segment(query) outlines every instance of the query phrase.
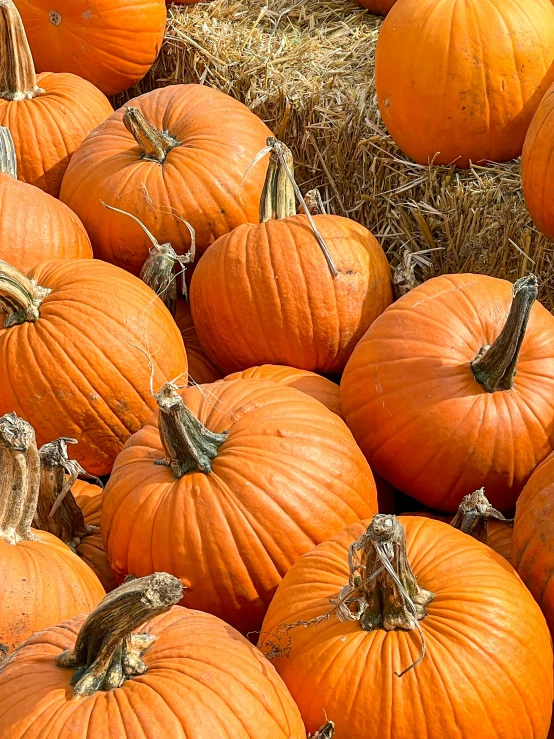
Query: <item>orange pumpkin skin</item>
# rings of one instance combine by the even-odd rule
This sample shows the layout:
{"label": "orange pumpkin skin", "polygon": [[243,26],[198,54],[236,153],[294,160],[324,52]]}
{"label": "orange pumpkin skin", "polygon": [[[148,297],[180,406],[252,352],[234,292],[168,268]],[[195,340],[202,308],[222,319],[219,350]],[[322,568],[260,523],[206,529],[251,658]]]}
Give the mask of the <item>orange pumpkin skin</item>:
{"label": "orange pumpkin skin", "polygon": [[34,633],[61,621],[91,610],[101,601],[105,594],[103,587],[92,570],[61,541],[49,533],[33,530],[39,541],[22,541],[13,546],[0,539],[0,558],[3,574],[0,585],[0,644],[6,645],[10,651]]}
{"label": "orange pumpkin skin", "polygon": [[186,253],[190,245],[190,232],[178,215],[195,227],[197,255],[217,238],[243,223],[259,221],[259,201],[266,168],[261,162],[254,167],[239,190],[243,178],[254,157],[264,146],[271,131],[242,104],[217,90],[200,85],[173,85],[135,98],[132,102],[157,129],[167,131],[182,143],[168,153],[164,163],[142,159],[141,150],[122,122],[126,106],[117,111],[88,137],[72,160],[63,182],[60,198],[78,214],[89,234],[97,257],[116,264],[138,276],[152,244],[140,227],[125,215],[106,211],[100,201],[135,214],[160,242],[170,242],[177,253]]}
{"label": "orange pumpkin skin", "polygon": [[[358,622],[340,623],[335,614],[315,626],[295,628],[286,633],[291,638],[289,655],[272,660],[300,709],[307,731],[315,732],[324,710],[336,723],[335,739],[386,736],[390,739],[405,739],[414,735],[450,739],[497,738],[508,739],[543,739],[548,731],[552,709],[552,649],[544,618],[524,586],[506,561],[483,544],[441,522],[422,518],[400,517],[407,539],[408,558],[419,585],[435,594],[433,599],[425,608],[427,616],[418,622],[425,636],[427,654],[417,666],[399,679],[393,674],[407,668],[420,655],[421,641],[416,631],[386,630],[363,631]],[[276,633],[280,625],[309,620],[330,610],[329,602],[349,580],[348,546],[363,534],[369,521],[355,524],[302,557],[286,575],[271,604],[263,624],[263,635]],[[344,705],[354,706],[345,712]]]}
{"label": "orange pumpkin skin", "polygon": [[204,384],[214,382],[221,379],[221,372],[213,363],[205,353],[198,339],[192,318],[189,303],[183,299],[178,299],[176,308],[175,321],[181,333],[186,350],[188,363],[189,384]]}
{"label": "orange pumpkin skin", "polygon": [[146,358],[136,346],[143,348],[146,334],[150,350],[155,352],[153,387],[157,388],[167,380],[187,373],[187,361],[180,333],[165,306],[142,281],[113,266],[96,259],[42,261],[30,274],[41,286],[52,290],[40,307],[40,318],[34,323],[25,323],[0,330],[0,376],[6,378],[0,385],[0,413],[15,411],[34,426],[39,445],[62,436],[77,438],[75,457],[92,475],[108,474],[118,452],[130,435],[139,429],[156,405],[150,393],[150,369]]}
{"label": "orange pumpkin skin", "polygon": [[54,3],[49,0],[14,0],[24,23],[37,71],[42,72],[70,72],[90,82],[107,95],[113,95],[129,88],[143,78],[154,62],[162,45],[165,30],[166,10],[164,0],[81,0],[58,0]]}
{"label": "orange pumpkin skin", "polygon": [[[185,736],[189,739],[305,739],[305,733],[299,713],[286,688],[272,666],[247,640],[226,624],[208,614],[188,610],[177,606],[140,628],[137,633],[147,633],[158,637],[143,657],[148,672],[126,681],[121,688],[76,699],[69,681],[75,671],[56,667],[55,658],[65,649],[72,649],[84,617],[80,616],[35,635],[22,646],[7,669],[0,673],[0,735],[8,739],[39,739],[55,729],[56,739],[136,739],[148,736],[165,739]],[[21,689],[17,709],[14,700],[14,685]]]}
{"label": "orange pumpkin skin", "polygon": [[385,15],[391,10],[396,1],[397,0],[356,0],[357,4],[362,7],[366,8],[372,13],[378,14]]}
{"label": "orange pumpkin skin", "polygon": [[162,570],[179,577],[187,588],[181,604],[215,614],[245,633],[260,628],[265,611],[283,575],[301,555],[349,523],[377,510],[375,484],[370,470],[343,421],[318,402],[299,391],[262,380],[237,380],[184,389],[181,394],[191,412],[212,432],[230,431],[213,462],[211,475],[192,471],[177,481],[167,467],[153,464],[155,459],[164,458],[155,415],[128,442],[118,457],[104,494],[101,528],[112,568],[120,579],[131,573],[140,576]]}
{"label": "orange pumpkin skin", "polygon": [[552,571],[554,567],[554,548],[552,544],[554,529],[553,502],[554,484],[554,454],[552,454],[534,471],[517,502],[512,545],[512,562],[518,573],[537,601],[547,620],[551,633],[554,633],[554,590],[552,586]]}
{"label": "orange pumpkin skin", "polygon": [[554,78],[554,9],[551,0],[494,0],[484,3],[479,0],[448,0],[438,3],[434,0],[407,0],[395,4],[383,24],[376,50],[376,87],[379,106],[384,123],[393,139],[406,154],[419,163],[455,164],[462,168],[484,160],[507,161],[520,155],[527,130],[540,101]]}
{"label": "orange pumpkin skin", "polygon": [[533,306],[518,362],[513,389],[488,393],[476,381],[469,366],[483,346],[492,343],[502,329],[511,305],[511,283],[486,276],[461,274],[432,278],[394,303],[370,328],[353,353],[341,381],[341,399],[345,420],[373,469],[396,487],[434,510],[455,511],[463,496],[483,486],[492,505],[503,511],[511,507],[537,464],[549,454],[554,444],[554,409],[549,399],[554,391],[554,317],[539,304]]}
{"label": "orange pumpkin skin", "polygon": [[107,98],[90,83],[72,74],[52,74],[50,69],[47,73],[37,75],[37,84],[45,92],[32,99],[7,101],[0,98],[0,125],[10,129],[16,150],[18,169],[18,178],[24,182],[34,185],[55,197],[59,196],[62,179],[72,156],[86,136],[114,112]]}
{"label": "orange pumpkin skin", "polygon": [[238,379],[255,379],[270,380],[284,386],[292,387],[316,399],[337,415],[342,418],[342,409],[340,403],[340,390],[337,384],[315,373],[286,366],[269,364],[255,367],[229,375],[223,379],[227,381]]}
{"label": "orange pumpkin skin", "polygon": [[554,84],[549,89],[541,102],[528,130],[524,145],[521,166],[522,185],[526,204],[534,222],[541,232],[550,239],[554,239],[554,210],[551,193],[554,189],[554,170],[552,166],[552,158],[554,151],[554,137],[551,132],[554,119]]}
{"label": "orange pumpkin skin", "polygon": [[[100,529],[83,537],[76,549],[77,553],[96,574],[106,592],[113,590],[119,583],[109,564]],[[83,514],[85,524],[100,527],[103,495],[101,488],[97,485],[77,479],[71,490]]]}
{"label": "orange pumpkin skin", "polygon": [[[339,274],[334,279],[305,215],[297,215],[256,225],[244,225],[218,240],[198,263],[191,281],[191,311],[200,341],[214,361],[228,374],[260,364],[280,364],[307,370],[328,373],[340,372],[364,332],[392,301],[391,273],[385,254],[376,239],[361,225],[340,216],[316,215],[313,219],[330,252]],[[213,295],[226,296],[221,299],[214,302]]]}
{"label": "orange pumpkin skin", "polygon": [[80,220],[70,209],[58,200],[37,188],[14,179],[6,174],[0,174],[0,211],[3,215],[0,221],[0,259],[7,261],[23,272],[27,272],[40,262],[50,259],[92,258],[92,250],[89,238]]}

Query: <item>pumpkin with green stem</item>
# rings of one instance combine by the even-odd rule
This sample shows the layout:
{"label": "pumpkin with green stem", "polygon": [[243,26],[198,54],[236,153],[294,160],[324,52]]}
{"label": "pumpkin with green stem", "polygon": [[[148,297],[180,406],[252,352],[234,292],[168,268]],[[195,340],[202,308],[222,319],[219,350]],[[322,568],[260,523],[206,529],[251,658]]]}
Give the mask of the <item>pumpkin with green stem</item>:
{"label": "pumpkin with green stem", "polygon": [[356,344],[370,325],[392,301],[391,274],[389,264],[380,245],[368,230],[347,218],[324,214],[312,215],[307,208],[303,215],[296,215],[295,193],[300,193],[293,179],[292,154],[282,143],[270,137],[267,148],[272,153],[261,200],[259,225],[243,224],[214,243],[197,265],[191,281],[190,297],[193,320],[201,342],[211,359],[227,374],[261,364],[279,364],[312,371],[335,373],[341,372]]}
{"label": "pumpkin with green stem", "polygon": [[110,564],[120,579],[131,573],[140,576],[162,569],[180,577],[185,587],[182,604],[215,614],[245,633],[259,628],[268,605],[283,575],[304,552],[350,523],[377,511],[375,484],[370,469],[342,420],[319,402],[296,390],[264,380],[221,381],[178,391],[174,385],[166,384],[157,395],[159,411],[140,431],[133,435],[117,458],[104,493],[101,527]]}
{"label": "pumpkin with green stem", "polygon": [[104,590],[94,572],[68,547],[52,534],[33,530],[31,526],[38,502],[40,483],[40,461],[34,431],[31,425],[12,412],[0,417],[0,558],[3,573],[0,585],[0,643],[5,651],[10,651],[35,632],[95,607],[104,595]]}
{"label": "pumpkin with green stem", "polygon": [[289,571],[276,592],[263,624],[260,645],[286,683],[301,712],[307,731],[315,731],[326,715],[334,717],[336,739],[386,736],[393,739],[420,736],[462,739],[497,737],[504,739],[537,739],[547,735],[552,712],[553,668],[552,647],[544,616],[519,578],[505,560],[483,544],[439,521],[379,514],[369,521],[354,524],[303,556]]}
{"label": "pumpkin with green stem", "polygon": [[554,317],[537,302],[537,280],[533,275],[519,279],[513,286],[506,281],[475,274],[444,275],[427,281],[399,299],[372,325],[354,351],[341,380],[341,400],[345,419],[372,468],[397,488],[434,510],[454,511],[467,493],[484,486],[492,506],[504,511],[511,509],[532,471],[554,448],[554,407],[549,399],[554,393]]}
{"label": "pumpkin with green stem", "polygon": [[138,737],[205,739],[305,739],[305,731],[297,708],[282,681],[269,663],[247,640],[226,624],[211,615],[173,606],[182,596],[181,582],[167,573],[156,573],[141,579],[131,579],[109,594],[89,616],[81,616],[44,630],[27,640],[0,669],[0,735],[12,739],[48,736],[58,739],[134,739]]}

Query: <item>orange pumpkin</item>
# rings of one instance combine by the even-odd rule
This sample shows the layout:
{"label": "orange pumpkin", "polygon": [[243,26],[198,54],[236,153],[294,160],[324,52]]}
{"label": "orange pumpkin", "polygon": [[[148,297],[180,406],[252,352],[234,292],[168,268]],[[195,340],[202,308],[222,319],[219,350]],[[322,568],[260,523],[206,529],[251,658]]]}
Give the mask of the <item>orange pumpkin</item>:
{"label": "orange pumpkin", "polygon": [[91,82],[108,96],[126,90],[142,79],[149,70],[156,58],[163,42],[166,19],[166,9],[164,0],[55,0],[14,0],[23,20],[37,69],[44,72],[70,72]]}
{"label": "orange pumpkin", "polygon": [[9,128],[14,141],[17,157],[19,180],[35,185],[56,198],[59,194],[62,179],[71,157],[84,138],[114,111],[105,96],[90,83],[71,74],[53,74],[54,69],[47,69],[45,74],[36,75],[31,55],[21,20],[12,0],[4,0],[0,6],[0,59],[4,60],[0,68],[0,125]]}
{"label": "orange pumpkin", "polygon": [[283,575],[299,556],[352,521],[377,510],[374,477],[343,421],[318,402],[299,391],[262,380],[237,380],[187,388],[179,393],[168,383],[158,394],[159,413],[130,439],[117,459],[104,493],[101,528],[111,566],[121,579],[128,574],[142,576],[158,570],[170,571],[186,585],[182,604],[218,615],[244,633],[259,628],[265,611]]}
{"label": "orange pumpkin", "polygon": [[105,594],[96,576],[88,566],[57,538],[49,533],[34,531],[31,526],[37,505],[40,483],[40,463],[33,426],[11,413],[0,418],[0,473],[3,506],[0,512],[0,560],[3,572],[0,584],[0,644],[9,651],[35,632],[95,607]]}
{"label": "orange pumpkin", "polygon": [[342,411],[340,403],[340,391],[338,385],[316,373],[285,366],[268,364],[252,368],[229,375],[223,379],[227,381],[238,379],[255,379],[270,380],[284,386],[292,387],[318,400],[330,410],[342,418]]}
{"label": "orange pumpkin", "polygon": [[541,232],[550,239],[554,241],[554,209],[551,195],[554,190],[554,169],[552,165],[554,150],[554,137],[552,133],[552,127],[554,123],[554,85],[552,85],[542,100],[527,132],[521,162],[521,172],[523,191],[528,209],[534,222]]}
{"label": "orange pumpkin", "polygon": [[139,276],[152,243],[141,227],[126,215],[105,210],[101,201],[137,216],[147,229],[154,234],[160,243],[169,242],[178,255],[189,251],[191,236],[185,220],[195,229],[198,254],[219,236],[248,221],[257,222],[259,198],[265,167],[258,163],[241,187],[241,182],[254,156],[263,146],[270,130],[241,103],[214,89],[201,85],[174,85],[139,96],[116,112],[87,138],[72,161],[63,182],[60,198],[78,214],[89,234],[97,257],[115,263]]}
{"label": "orange pumpkin", "polygon": [[372,13],[383,15],[386,15],[390,11],[394,4],[395,4],[396,0],[356,0],[357,4],[367,9]]}
{"label": "orange pumpkin", "polygon": [[[162,572],[151,577],[126,583],[108,596],[88,618],[81,616],[47,629],[27,640],[0,672],[0,736],[13,739],[51,735],[59,739],[134,739],[138,737],[205,739],[305,739],[305,731],[297,708],[282,681],[269,663],[247,640],[226,624],[207,614],[171,606],[181,595],[180,581]],[[14,700],[14,685],[18,690],[18,701]]]}
{"label": "orange pumpkin", "polygon": [[[542,613],[512,568],[490,548],[443,523],[427,519],[378,515],[371,521],[356,523],[302,557],[285,576],[270,606],[262,627],[262,650],[269,654],[296,702],[308,731],[316,730],[326,713],[336,724],[335,739],[358,737],[386,737],[393,739],[421,736],[445,739],[474,739],[478,737],[501,737],[505,739],[536,739],[547,736],[552,711],[553,667],[551,639]],[[386,560],[408,596],[411,606],[383,564]]]}
{"label": "orange pumpkin", "polygon": [[522,579],[537,601],[545,615],[551,631],[554,635],[554,591],[552,585],[552,574],[554,567],[554,548],[552,544],[554,531],[554,452],[539,465],[529,480],[517,502],[512,545],[512,562]]}
{"label": "orange pumpkin", "polygon": [[0,259],[8,260],[19,270],[28,271],[43,259],[64,258],[92,258],[92,251],[90,241],[83,226],[76,215],[64,204],[36,187],[17,180],[17,168],[13,143],[8,129],[0,127],[0,211],[3,215],[0,219]]}
{"label": "orange pumpkin", "polygon": [[221,378],[221,372],[213,363],[209,358],[201,346],[194,326],[188,301],[181,299],[177,299],[176,308],[175,320],[180,331],[186,348],[188,363],[189,384],[202,384],[214,382]]}
{"label": "orange pumpkin", "polygon": [[461,3],[456,0],[405,0],[393,6],[383,24],[377,45],[375,74],[378,103],[384,123],[393,139],[406,154],[419,163],[455,164],[460,167],[488,160],[507,161],[520,155],[527,130],[542,98],[554,78],[554,9],[551,0],[465,0]]}
{"label": "orange pumpkin", "polygon": [[456,509],[464,495],[483,486],[492,505],[503,511],[511,508],[535,467],[554,448],[554,407],[549,399],[554,392],[554,317],[534,301],[538,291],[535,277],[518,280],[513,287],[506,281],[480,275],[462,274],[434,277],[399,299],[372,325],[354,351],[341,381],[341,400],[345,419],[373,469],[396,487],[431,508],[448,512]]}
{"label": "orange pumpkin", "polygon": [[0,263],[0,326],[0,377],[0,413],[14,409],[33,424],[40,444],[67,435],[79,440],[75,458],[90,472],[98,475],[108,473],[117,454],[129,436],[140,428],[156,405],[150,389],[187,372],[186,356],[179,331],[164,305],[144,283],[120,269],[98,260],[81,259],[41,262],[30,274],[36,285],[5,263]]}
{"label": "orange pumpkin", "polygon": [[292,155],[284,145],[270,138],[267,149],[271,149],[271,158],[260,206],[261,224],[244,224],[218,240],[204,255],[197,265],[191,280],[190,297],[193,320],[201,343],[215,363],[226,373],[240,371],[259,364],[278,364],[325,373],[341,373],[356,344],[370,325],[392,301],[391,271],[383,249],[369,231],[359,224],[346,218],[330,215],[295,215],[295,196],[292,180]]}

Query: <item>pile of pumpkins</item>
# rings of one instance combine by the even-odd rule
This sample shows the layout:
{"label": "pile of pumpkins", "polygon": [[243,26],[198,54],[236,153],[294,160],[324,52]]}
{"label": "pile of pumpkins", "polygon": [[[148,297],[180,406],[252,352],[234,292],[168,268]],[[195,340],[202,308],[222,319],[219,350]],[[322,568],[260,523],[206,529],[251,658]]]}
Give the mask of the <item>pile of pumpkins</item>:
{"label": "pile of pumpkins", "polygon": [[[31,48],[38,66],[57,68],[53,56],[40,56],[40,38],[47,22],[60,29],[72,4],[0,0],[0,48],[11,62],[0,68],[0,737],[118,737],[139,736],[243,739],[451,738],[546,739],[553,709],[554,317],[537,302],[537,278],[526,274],[514,283],[474,274],[441,275],[393,300],[393,275],[380,243],[356,221],[326,213],[318,192],[301,193],[289,149],[246,106],[208,86],[173,85],[133,99],[115,113],[103,93],[129,85],[144,74],[159,45],[141,60],[104,73],[67,53],[71,70],[36,75]],[[396,518],[395,489],[413,498],[422,510]],[[54,55],[57,47],[44,31],[42,53]]]}

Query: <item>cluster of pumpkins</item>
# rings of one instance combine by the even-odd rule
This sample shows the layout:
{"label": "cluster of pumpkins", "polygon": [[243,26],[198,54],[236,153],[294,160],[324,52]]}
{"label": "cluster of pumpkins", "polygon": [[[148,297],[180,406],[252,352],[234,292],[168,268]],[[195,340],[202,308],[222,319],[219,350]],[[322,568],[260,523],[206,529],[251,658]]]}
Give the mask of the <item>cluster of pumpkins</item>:
{"label": "cluster of pumpkins", "polygon": [[[0,99],[0,425],[0,737],[168,737],[271,739],[438,736],[448,739],[546,739],[552,714],[554,609],[551,493],[554,471],[554,318],[537,301],[537,280],[531,274],[511,283],[473,274],[435,277],[393,302],[393,279],[386,255],[370,232],[350,219],[327,214],[317,191],[303,195],[295,181],[292,154],[251,111],[235,100],[203,85],[174,85],[139,96],[115,112],[98,88],[66,72],[36,77],[20,14],[31,3],[0,0],[0,47],[9,52]],[[395,488],[435,514],[393,516]],[[63,26],[63,3],[48,22]]]}

